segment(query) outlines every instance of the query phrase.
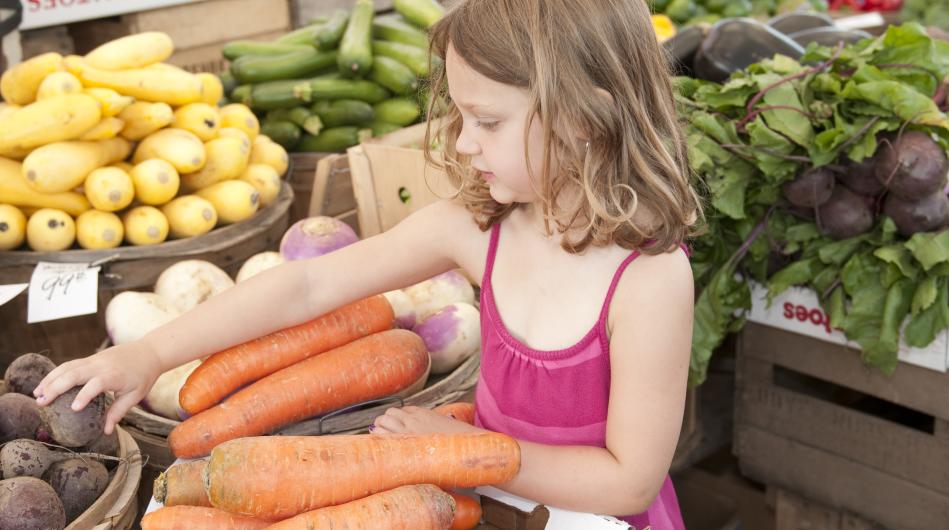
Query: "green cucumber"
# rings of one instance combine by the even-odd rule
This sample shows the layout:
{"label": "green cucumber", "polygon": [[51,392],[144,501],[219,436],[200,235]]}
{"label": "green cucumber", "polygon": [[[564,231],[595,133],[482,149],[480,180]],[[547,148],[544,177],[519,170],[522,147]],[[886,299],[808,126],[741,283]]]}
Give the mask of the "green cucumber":
{"label": "green cucumber", "polygon": [[374,120],[375,116],[374,110],[370,104],[363,101],[347,99],[333,101],[323,100],[316,101],[311,107],[312,112],[320,117],[324,125],[329,128],[343,126],[363,125]]}
{"label": "green cucumber", "polygon": [[249,98],[250,103],[255,110],[268,110],[297,107],[312,101],[311,80],[281,80],[254,85]]}
{"label": "green cucumber", "polygon": [[348,77],[363,77],[368,74],[372,66],[373,60],[371,45],[371,31],[374,14],[374,5],[372,0],[356,0],[351,16],[340,41],[338,53],[338,66],[341,73]]}
{"label": "green cucumber", "polygon": [[393,5],[394,9],[408,20],[418,26],[426,29],[430,28],[440,19],[444,16],[445,10],[439,3],[434,0],[394,0]]}
{"label": "green cucumber", "polygon": [[236,80],[230,72],[225,70],[217,75],[222,85],[223,91],[225,95],[230,95],[233,91],[238,85]]}
{"label": "green cucumber", "polygon": [[266,56],[282,55],[288,53],[313,50],[313,46],[298,44],[291,44],[275,42],[265,42],[245,40],[227,42],[222,49],[222,55],[231,62],[240,57],[249,55]]}
{"label": "green cucumber", "polygon": [[420,111],[419,106],[416,101],[408,98],[393,98],[378,103],[373,107],[377,120],[384,122],[402,126],[410,125],[417,120],[420,115]]}
{"label": "green cucumber", "polygon": [[319,15],[308,20],[305,25],[307,26],[314,25],[318,25],[325,24],[329,19],[329,17],[325,15]]}
{"label": "green cucumber", "polygon": [[323,25],[322,29],[317,36],[316,43],[319,49],[326,50],[334,49],[340,41],[347,26],[349,19],[349,12],[340,9],[333,12]]}
{"label": "green cucumber", "polygon": [[255,86],[251,85],[241,85],[234,88],[231,93],[229,99],[234,102],[250,106],[252,101],[252,92]]}
{"label": "green cucumber", "polygon": [[374,56],[378,57],[382,56],[394,59],[406,66],[417,76],[422,77],[428,76],[429,72],[429,55],[426,49],[411,45],[396,42],[380,40],[372,40],[372,48]]}
{"label": "green cucumber", "polygon": [[402,129],[401,126],[389,123],[378,121],[373,121],[368,124],[368,126],[372,131],[374,137],[383,136],[392,132]]}
{"label": "green cucumber", "polygon": [[412,45],[423,48],[428,48],[428,37],[425,33],[408,23],[401,17],[379,17],[373,21],[373,36],[378,39],[402,43]]}
{"label": "green cucumber", "polygon": [[315,24],[310,24],[288,33],[276,39],[277,43],[316,45],[317,39],[323,28],[323,23],[317,23]]}
{"label": "green cucumber", "polygon": [[308,118],[312,116],[312,112],[307,107],[301,106],[289,108],[277,109],[269,111],[266,116],[266,120],[271,121],[289,121],[303,128],[303,125]]}
{"label": "green cucumber", "polygon": [[318,78],[310,80],[310,86],[313,100],[325,99],[329,100],[346,99],[355,99],[374,104],[385,100],[391,97],[391,93],[386,89],[371,81],[363,80],[337,79],[322,79]]}
{"label": "green cucumber", "polygon": [[411,94],[417,92],[418,88],[418,80],[414,73],[406,66],[392,58],[379,56],[374,59],[373,66],[368,78],[396,94],[403,95]]}
{"label": "green cucumber", "polygon": [[361,129],[357,127],[349,126],[324,129],[319,135],[304,135],[297,146],[297,151],[316,152],[343,152],[349,147],[356,145],[365,140],[371,137],[372,129]]}
{"label": "green cucumber", "polygon": [[312,75],[336,63],[336,51],[326,51],[322,52],[312,49],[273,56],[243,56],[232,63],[230,69],[233,75],[240,81],[244,83],[253,82],[253,83],[296,78]]}
{"label": "green cucumber", "polygon": [[302,125],[303,130],[311,135],[318,135],[324,129],[324,125],[322,121],[318,115],[310,115],[304,122]]}
{"label": "green cucumber", "polygon": [[261,124],[260,133],[266,136],[286,149],[291,151],[300,142],[302,134],[300,128],[294,123],[287,121],[274,121],[266,120]]}

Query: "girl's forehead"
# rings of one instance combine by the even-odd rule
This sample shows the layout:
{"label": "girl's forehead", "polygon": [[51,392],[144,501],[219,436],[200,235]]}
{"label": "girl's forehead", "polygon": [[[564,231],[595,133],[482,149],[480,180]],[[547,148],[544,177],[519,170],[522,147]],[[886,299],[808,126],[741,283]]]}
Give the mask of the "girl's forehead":
{"label": "girl's forehead", "polygon": [[445,65],[449,92],[454,102],[466,110],[490,110],[506,107],[523,98],[522,90],[516,87],[497,82],[483,75],[466,63],[462,57],[450,46],[446,50]]}

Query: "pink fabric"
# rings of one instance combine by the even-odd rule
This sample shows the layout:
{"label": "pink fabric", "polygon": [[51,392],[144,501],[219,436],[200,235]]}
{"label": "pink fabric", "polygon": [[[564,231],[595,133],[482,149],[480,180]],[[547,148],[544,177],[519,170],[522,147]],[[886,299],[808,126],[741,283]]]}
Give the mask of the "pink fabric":
{"label": "pink fabric", "polygon": [[[581,445],[605,447],[606,424],[610,382],[610,360],[606,320],[611,299],[624,270],[640,253],[634,252],[622,262],[615,274],[596,324],[579,342],[569,348],[553,351],[540,351],[529,347],[511,335],[501,319],[495,303],[491,281],[500,232],[500,223],[493,225],[481,292],[482,360],[476,396],[476,425],[493,431],[505,433],[522,440],[552,445]],[[667,476],[657,497],[645,513],[620,518],[638,530],[685,530],[672,482]]]}

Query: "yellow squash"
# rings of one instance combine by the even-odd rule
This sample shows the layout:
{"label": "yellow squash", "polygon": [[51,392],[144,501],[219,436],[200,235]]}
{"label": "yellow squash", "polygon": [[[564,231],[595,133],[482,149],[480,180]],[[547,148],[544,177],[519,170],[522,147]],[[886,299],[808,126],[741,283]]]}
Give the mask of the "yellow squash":
{"label": "yellow squash", "polygon": [[121,138],[115,138],[96,142],[73,141],[52,143],[38,148],[31,152],[23,162],[23,174],[32,188],[42,193],[55,193],[69,191],[83,183],[88,175],[94,170],[126,158],[131,150],[131,143]]}
{"label": "yellow squash", "polygon": [[113,71],[94,68],[78,57],[70,57],[65,60],[66,68],[81,80],[85,86],[110,88],[122,94],[134,97],[139,100],[155,102],[163,102],[173,106],[179,106],[200,101],[202,93],[202,82],[192,74],[183,70],[147,68]]}
{"label": "yellow squash", "polygon": [[100,121],[101,113],[99,103],[93,98],[85,94],[68,94],[38,101],[30,104],[0,119],[0,156],[5,156],[5,153],[31,149],[45,144],[77,138],[94,126]]}
{"label": "yellow squash", "polygon": [[18,105],[26,105],[35,101],[38,89],[43,80],[50,74],[63,69],[63,58],[59,53],[49,52],[29,59],[5,71],[0,79],[0,94],[6,102]]}
{"label": "yellow squash", "polygon": [[131,176],[135,191],[135,195],[141,203],[148,205],[162,205],[172,200],[178,192],[180,184],[180,177],[173,165],[163,159],[155,158],[138,163],[131,171]]}
{"label": "yellow squash", "polygon": [[82,92],[82,85],[78,78],[68,72],[57,71],[50,74],[45,77],[37,90],[37,100],[47,99],[53,97],[61,95],[78,93]]}
{"label": "yellow squash", "polygon": [[104,140],[115,138],[123,129],[125,125],[124,121],[115,117],[105,117],[95,126],[79,137],[79,140],[89,141]]}
{"label": "yellow squash", "polygon": [[0,250],[10,250],[18,247],[24,242],[27,219],[25,215],[20,209],[8,204],[0,204]]}
{"label": "yellow squash", "polygon": [[48,208],[44,208],[34,213],[30,218],[27,224],[26,236],[29,247],[35,251],[42,252],[58,251],[68,249],[75,242],[76,229],[74,220],[64,211]]}
{"label": "yellow squash", "polygon": [[203,168],[199,171],[181,175],[184,188],[191,191],[201,189],[222,181],[239,177],[247,167],[249,160],[249,147],[240,139],[229,137],[215,139],[206,143],[204,147],[207,154],[207,161]]}
{"label": "yellow squash", "polygon": [[135,164],[154,158],[159,158],[170,162],[180,174],[198,171],[204,167],[207,157],[204,144],[192,133],[181,129],[171,128],[166,128],[151,134],[138,145],[133,160]]}
{"label": "yellow squash", "polygon": [[218,76],[210,73],[203,72],[196,75],[202,83],[202,102],[212,106],[216,107],[223,97],[224,93],[223,86]]}
{"label": "yellow squash", "polygon": [[22,165],[18,162],[6,159],[0,157],[0,196],[5,203],[21,207],[40,208],[54,208],[62,210],[72,215],[78,215],[90,209],[90,203],[83,195],[72,192],[46,194],[37,192],[30,187],[22,173]]}
{"label": "yellow squash", "polygon": [[218,219],[221,224],[232,224],[250,218],[258,209],[260,205],[260,194],[253,185],[241,180],[226,180],[200,190],[195,194],[211,203],[218,215]]}
{"label": "yellow squash", "polygon": [[217,222],[217,214],[212,204],[208,201],[195,195],[184,195],[173,200],[160,209],[168,221],[171,237],[176,238],[185,238],[204,234],[213,229]]}
{"label": "yellow squash", "polygon": [[152,31],[139,33],[116,39],[101,45],[85,55],[84,59],[91,67],[103,70],[123,70],[141,68],[163,61],[172,55],[174,48],[172,40],[166,33]]}
{"label": "yellow squash", "polygon": [[83,188],[85,194],[95,209],[108,212],[118,211],[129,205],[135,197],[135,191],[132,179],[126,171],[118,167],[110,166],[96,169],[89,174],[84,183]]}
{"label": "yellow squash", "polygon": [[250,140],[254,140],[259,133],[260,129],[259,120],[248,107],[242,104],[237,103],[227,105],[219,109],[221,127],[235,127],[244,131]]}
{"label": "yellow squash", "polygon": [[279,175],[283,175],[287,170],[289,163],[289,155],[283,147],[271,141],[255,141],[252,150],[250,161],[253,164],[265,164],[270,166],[276,170]]}
{"label": "yellow squash", "polygon": [[80,247],[92,250],[114,248],[121,244],[124,236],[124,227],[122,222],[116,214],[94,210],[90,210],[79,216],[76,220],[76,237]]}
{"label": "yellow squash", "polygon": [[219,116],[216,108],[205,103],[193,103],[179,108],[174,112],[174,120],[171,127],[183,129],[191,132],[204,142],[208,141],[217,137],[219,128]]}
{"label": "yellow squash", "polygon": [[123,220],[126,240],[133,245],[140,246],[158,244],[166,240],[169,232],[169,224],[164,214],[155,207],[147,206],[141,206],[132,209],[125,214]]}
{"label": "yellow squash", "polygon": [[135,101],[131,96],[123,96],[114,90],[106,88],[86,88],[84,93],[94,98],[100,103],[103,117],[111,117],[119,115],[121,112]]}
{"label": "yellow squash", "polygon": [[279,193],[281,185],[281,181],[280,176],[274,168],[265,164],[250,164],[238,180],[247,182],[253,186],[258,192],[260,196],[260,203],[262,207],[267,206],[275,201]]}
{"label": "yellow squash", "polygon": [[119,113],[118,117],[124,121],[125,125],[120,134],[124,138],[133,141],[138,141],[159,130],[171,124],[174,119],[174,114],[172,109],[168,104],[164,103],[134,102]]}

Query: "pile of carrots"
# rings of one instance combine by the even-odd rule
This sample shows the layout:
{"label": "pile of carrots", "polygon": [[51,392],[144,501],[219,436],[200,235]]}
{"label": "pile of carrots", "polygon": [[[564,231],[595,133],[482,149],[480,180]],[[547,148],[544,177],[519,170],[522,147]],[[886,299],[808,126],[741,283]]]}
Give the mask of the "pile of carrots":
{"label": "pile of carrots", "polygon": [[[208,460],[199,460],[172,467],[156,481],[156,497],[165,507],[142,518],[142,530],[258,529],[262,528],[312,530],[352,529],[471,530],[481,519],[479,502],[450,490],[503,483],[512,479],[520,468],[520,450],[516,441],[501,433],[480,432],[457,434],[403,434],[306,437],[254,437],[231,440],[216,447]],[[474,409],[467,404],[443,408],[440,412],[458,417]]]}
{"label": "pile of carrots", "polygon": [[178,458],[194,458],[208,455],[215,446],[231,439],[268,434],[284,426],[327,413],[353,404],[396,394],[425,379],[431,362],[423,340],[412,332],[394,328],[394,313],[385,296],[378,295],[350,304],[306,323],[261,337],[212,355],[190,375],[179,393],[179,402],[190,417],[175,428],[168,437],[170,449]]}

